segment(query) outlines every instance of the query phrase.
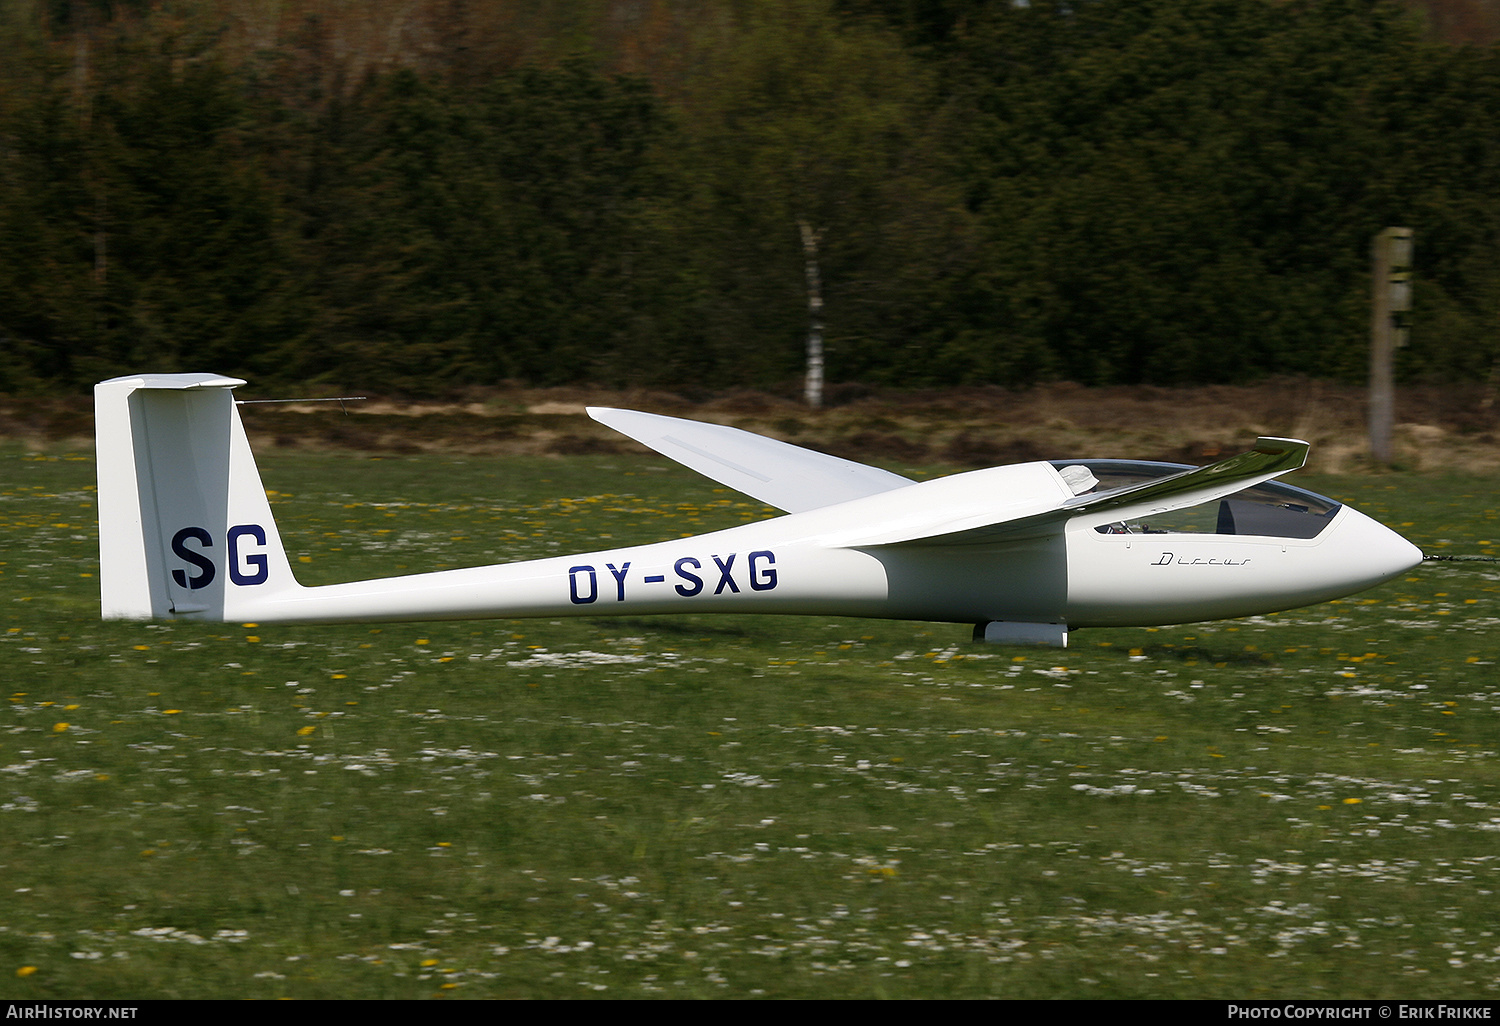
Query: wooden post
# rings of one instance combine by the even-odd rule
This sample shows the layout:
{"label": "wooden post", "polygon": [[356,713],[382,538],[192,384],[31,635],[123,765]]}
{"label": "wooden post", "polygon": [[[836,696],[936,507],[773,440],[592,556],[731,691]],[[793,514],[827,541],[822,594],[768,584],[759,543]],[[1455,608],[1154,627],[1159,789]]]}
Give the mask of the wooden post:
{"label": "wooden post", "polygon": [[1404,330],[1396,325],[1394,314],[1410,309],[1410,268],[1412,245],[1412,232],[1410,228],[1388,227],[1376,235],[1372,245],[1372,309],[1369,387],[1369,428],[1371,457],[1378,462],[1390,464],[1393,456],[1392,437],[1394,417],[1393,358],[1395,349],[1404,342]]}

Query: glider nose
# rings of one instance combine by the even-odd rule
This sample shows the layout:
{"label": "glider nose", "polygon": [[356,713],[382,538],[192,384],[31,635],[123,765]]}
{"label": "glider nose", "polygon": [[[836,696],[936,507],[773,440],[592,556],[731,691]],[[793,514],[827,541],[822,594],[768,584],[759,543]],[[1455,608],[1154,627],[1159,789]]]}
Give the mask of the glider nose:
{"label": "glider nose", "polygon": [[1341,533],[1341,541],[1347,553],[1354,583],[1360,590],[1381,584],[1422,563],[1423,557],[1421,550],[1395,531],[1356,510],[1346,507],[1346,522]]}

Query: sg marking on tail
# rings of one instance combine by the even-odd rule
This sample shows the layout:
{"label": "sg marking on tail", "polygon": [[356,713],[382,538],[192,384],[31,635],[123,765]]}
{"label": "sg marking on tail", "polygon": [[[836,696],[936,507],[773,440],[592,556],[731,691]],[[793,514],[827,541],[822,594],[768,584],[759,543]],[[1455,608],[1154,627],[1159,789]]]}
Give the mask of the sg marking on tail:
{"label": "sg marking on tail", "polygon": [[[192,526],[183,528],[174,534],[171,543],[171,551],[182,561],[192,565],[198,571],[196,576],[189,576],[189,571],[181,567],[171,570],[172,579],[180,586],[192,590],[199,590],[212,584],[217,574],[217,566],[206,550],[215,548],[209,531],[202,527]],[[266,583],[269,578],[269,559],[264,552],[241,553],[241,539],[248,537],[261,547],[266,546],[266,529],[257,523],[232,526],[227,533],[228,571],[232,583],[238,586],[256,586]],[[198,543],[199,549],[188,548],[185,543],[190,539]]]}

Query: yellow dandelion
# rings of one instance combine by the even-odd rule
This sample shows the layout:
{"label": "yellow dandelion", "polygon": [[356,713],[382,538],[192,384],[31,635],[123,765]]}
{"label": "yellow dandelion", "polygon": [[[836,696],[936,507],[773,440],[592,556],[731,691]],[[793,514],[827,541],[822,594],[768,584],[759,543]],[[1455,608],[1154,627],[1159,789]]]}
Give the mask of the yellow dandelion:
{"label": "yellow dandelion", "polygon": [[439,960],[435,959],[424,959],[419,963],[422,968],[430,968],[439,964]]}
{"label": "yellow dandelion", "polygon": [[16,976],[24,978],[32,975],[37,972],[37,967],[30,965],[20,966],[16,971]]}
{"label": "yellow dandelion", "polygon": [[1343,799],[1343,804],[1350,805],[1358,804],[1362,803],[1362,799],[1357,797],[1352,797]]}
{"label": "yellow dandelion", "polygon": [[297,732],[298,736],[309,736],[317,729],[315,725],[310,725],[299,728]]}
{"label": "yellow dandelion", "polygon": [[65,733],[69,728],[69,724],[65,722],[57,722],[52,728],[54,733]]}

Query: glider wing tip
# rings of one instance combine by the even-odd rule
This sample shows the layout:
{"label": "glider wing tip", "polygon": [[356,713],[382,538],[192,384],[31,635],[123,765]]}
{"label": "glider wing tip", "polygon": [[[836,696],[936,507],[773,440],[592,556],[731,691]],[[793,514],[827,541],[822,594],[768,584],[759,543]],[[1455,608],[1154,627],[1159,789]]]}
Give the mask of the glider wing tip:
{"label": "glider wing tip", "polygon": [[1295,469],[1304,466],[1311,444],[1304,440],[1286,437],[1260,436],[1252,451],[1261,455],[1284,458],[1291,465],[1287,469]]}
{"label": "glider wing tip", "polygon": [[1273,453],[1278,453],[1285,450],[1300,447],[1310,447],[1310,443],[1304,440],[1280,436],[1260,436],[1254,448],[1258,451]]}

